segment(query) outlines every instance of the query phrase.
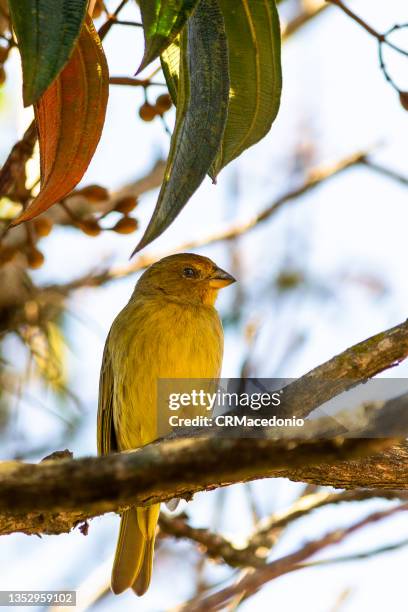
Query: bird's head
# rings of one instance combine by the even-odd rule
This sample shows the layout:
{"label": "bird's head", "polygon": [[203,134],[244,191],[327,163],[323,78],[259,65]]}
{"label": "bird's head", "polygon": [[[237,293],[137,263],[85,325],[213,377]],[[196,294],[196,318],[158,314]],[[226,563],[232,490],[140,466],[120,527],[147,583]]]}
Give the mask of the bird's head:
{"label": "bird's head", "polygon": [[138,281],[135,292],[140,293],[166,296],[178,301],[211,305],[215,303],[218,290],[236,281],[232,276],[220,268],[209,258],[194,254],[184,253],[169,256],[160,260],[148,268]]}

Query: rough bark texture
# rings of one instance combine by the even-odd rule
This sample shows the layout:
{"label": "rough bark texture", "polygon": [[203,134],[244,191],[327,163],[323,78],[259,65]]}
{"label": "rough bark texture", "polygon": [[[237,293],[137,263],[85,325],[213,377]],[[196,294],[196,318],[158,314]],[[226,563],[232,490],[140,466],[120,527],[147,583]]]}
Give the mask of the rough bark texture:
{"label": "rough bark texture", "polygon": [[392,440],[372,439],[333,440],[306,442],[207,438],[192,440],[172,440],[151,445],[142,450],[103,457],[72,460],[54,461],[33,465],[8,462],[0,466],[0,533],[19,531],[27,533],[58,533],[66,531],[86,519],[133,504],[144,505],[179,497],[190,499],[194,493],[240,482],[269,477],[286,477],[290,479],[348,488],[364,487],[408,489],[407,446],[395,446],[382,455],[368,456],[391,446]]}
{"label": "rough bark texture", "polygon": [[[219,436],[191,439],[167,439],[148,446],[141,450],[103,457],[72,460],[59,458],[36,465],[13,462],[0,463],[0,533],[23,531],[27,533],[60,533],[91,517],[131,505],[144,505],[179,497],[191,498],[194,493],[239,482],[269,477],[285,477],[295,480],[345,488],[408,489],[407,446],[402,444],[408,424],[407,397],[403,396],[370,410],[358,411],[353,431],[360,437],[343,438],[326,418],[308,422],[302,433],[307,439],[297,440],[289,435],[272,439],[227,439]],[[408,355],[408,324],[405,322],[348,349],[287,387],[284,405],[292,414],[305,416],[321,403],[403,359]],[[391,420],[392,432],[388,438],[373,438],[372,428]],[[324,439],[328,431],[337,437]]]}

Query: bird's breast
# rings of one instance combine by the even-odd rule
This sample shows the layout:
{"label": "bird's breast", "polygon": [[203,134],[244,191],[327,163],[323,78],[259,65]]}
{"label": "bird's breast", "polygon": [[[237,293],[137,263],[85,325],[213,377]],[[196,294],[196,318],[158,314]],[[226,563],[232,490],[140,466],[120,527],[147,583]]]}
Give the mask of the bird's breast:
{"label": "bird's breast", "polygon": [[157,436],[157,387],[159,379],[183,379],[218,378],[220,374],[223,349],[223,336],[222,327],[217,313],[214,308],[198,305],[186,305],[173,302],[157,303],[148,303],[143,302],[128,305],[118,316],[113,325],[110,337],[110,348],[114,378],[114,416],[115,428],[120,446],[124,449],[134,448],[154,440]]}

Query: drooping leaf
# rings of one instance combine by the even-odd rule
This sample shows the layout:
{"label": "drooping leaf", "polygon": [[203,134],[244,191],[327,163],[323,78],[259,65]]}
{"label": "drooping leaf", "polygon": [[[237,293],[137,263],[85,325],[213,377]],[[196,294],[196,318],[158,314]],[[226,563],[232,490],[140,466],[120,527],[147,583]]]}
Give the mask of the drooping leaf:
{"label": "drooping leaf", "polygon": [[139,0],[145,39],[145,52],[140,66],[137,72],[137,74],[162,53],[162,52],[174,39],[182,29],[187,19],[197,3],[197,0]]}
{"label": "drooping leaf", "polygon": [[135,252],[139,250],[156,238],[169,226],[202,182],[214,159],[223,136],[226,121],[229,90],[228,61],[227,45],[222,15],[216,0],[200,0],[181,37],[181,56],[180,74],[177,97],[176,125],[172,136],[165,174],[157,203],[151,220]]}
{"label": "drooping leaf", "polygon": [[14,31],[15,30],[22,61],[23,73],[23,98],[25,107],[37,101],[68,61],[80,33],[85,16],[88,0],[9,0],[9,4]]}
{"label": "drooping leaf", "polygon": [[99,140],[104,123],[108,94],[109,80],[107,63],[101,44],[90,17],[87,17],[76,45],[69,62],[35,106],[35,114],[40,146],[41,188],[39,193],[20,216],[14,221],[13,225],[29,220],[40,214],[67,195],[80,181],[92,158]]}
{"label": "drooping leaf", "polygon": [[222,144],[211,170],[211,176],[215,177],[227,164],[261,139],[268,133],[279,109],[282,84],[281,63],[281,42],[279,18],[274,0],[235,0],[232,8],[230,0],[218,0],[223,14],[229,49],[230,93],[227,122]]}
{"label": "drooping leaf", "polygon": [[[248,148],[264,137],[270,129],[279,109],[282,80],[280,60],[280,50],[281,44],[279,19],[274,0],[237,0],[232,8],[229,0],[218,0],[223,14],[228,44],[230,80],[230,93],[227,122],[222,143],[219,151],[210,171],[211,178],[215,178],[222,168]],[[180,49],[176,39],[161,55],[162,68],[170,94],[175,105],[177,105],[177,86],[179,75],[179,61]]]}

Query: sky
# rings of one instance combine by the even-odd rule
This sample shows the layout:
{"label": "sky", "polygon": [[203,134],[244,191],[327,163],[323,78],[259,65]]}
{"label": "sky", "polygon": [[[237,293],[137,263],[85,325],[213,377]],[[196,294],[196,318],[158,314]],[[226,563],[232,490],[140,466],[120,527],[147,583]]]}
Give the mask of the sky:
{"label": "sky", "polygon": [[[258,376],[296,377],[364,338],[407,319],[408,290],[406,229],[408,225],[407,188],[360,166],[334,178],[298,200],[283,207],[280,213],[238,241],[239,288],[244,294],[243,322],[226,330],[223,376],[238,376],[246,352],[245,325],[260,321],[257,339],[251,353],[251,370]],[[376,42],[334,6],[307,26],[283,47],[284,88],[280,113],[269,135],[223,171],[216,187],[207,179],[169,230],[145,251],[160,255],[189,239],[204,237],[225,226],[248,219],[306,177],[299,159],[307,160],[308,167],[330,163],[359,150],[372,150],[373,159],[408,175],[405,147],[408,139],[408,116],[378,68]],[[275,608],[280,611],[325,612],[335,609],[336,598],[347,588],[351,593],[342,606],[342,612],[385,609],[404,610],[407,549],[369,560],[300,571],[273,581],[240,606],[243,611]],[[36,538],[17,534],[2,539],[0,589],[51,589],[80,587],[85,610],[87,590],[108,579],[119,519],[111,515],[93,519],[86,539],[77,530],[64,536]],[[97,290],[80,290],[71,298],[65,330],[70,348],[68,359],[69,380],[84,405],[83,425],[69,445],[75,456],[95,454],[95,419],[99,370],[104,341],[112,320],[128,300],[136,279],[132,276]],[[99,183],[113,189],[146,173],[158,158],[166,156],[169,140],[159,120],[147,125],[137,119],[143,95],[137,88],[112,87],[104,132],[98,150],[81,184]],[[68,229],[54,232],[41,243],[46,256],[46,266],[32,274],[36,282],[63,281],[80,275],[101,261],[124,266],[140,235],[120,236],[107,232],[91,240]],[[168,609],[190,597],[197,555],[187,543],[178,543],[161,554],[149,593],[137,602],[132,593],[103,599],[94,606],[98,610],[127,610],[131,606],[146,612]],[[225,492],[198,494],[186,508],[195,526],[213,525],[238,544],[252,528],[246,488],[238,485]],[[383,501],[320,510],[292,527],[272,552],[272,559],[335,527],[347,525],[375,508],[389,507]],[[111,75],[133,75],[143,53],[142,36],[138,29],[115,27],[104,42]],[[3,159],[30,118],[20,105],[17,55],[10,64],[10,78],[0,114],[2,134],[0,153]],[[343,544],[325,552],[323,557],[337,556],[408,538],[408,525],[403,514],[353,536]],[[407,20],[405,1],[349,0],[349,6],[380,31]],[[252,488],[261,516],[282,508],[297,496],[301,486],[278,479],[253,483]],[[60,424],[41,407],[25,404],[19,412],[16,437],[29,433],[38,440],[58,439]],[[280,271],[288,268],[300,271],[307,282],[287,296],[277,295],[272,283]],[[230,250],[221,244],[198,250],[229,270],[234,262]],[[144,229],[158,194],[154,191],[142,197],[136,214]],[[408,88],[407,66],[387,53],[387,63],[401,86]],[[219,302],[220,313],[226,318],[235,304],[236,288],[226,289]],[[211,563],[204,572],[214,581],[228,580],[230,571]],[[40,388],[34,390],[44,404],[53,399]],[[407,366],[402,364],[391,376],[407,377]],[[402,32],[397,40],[408,48],[407,34]],[[292,356],[287,354],[292,342],[300,344]],[[122,19],[135,16],[129,6]],[[3,453],[12,452],[14,439]]]}

